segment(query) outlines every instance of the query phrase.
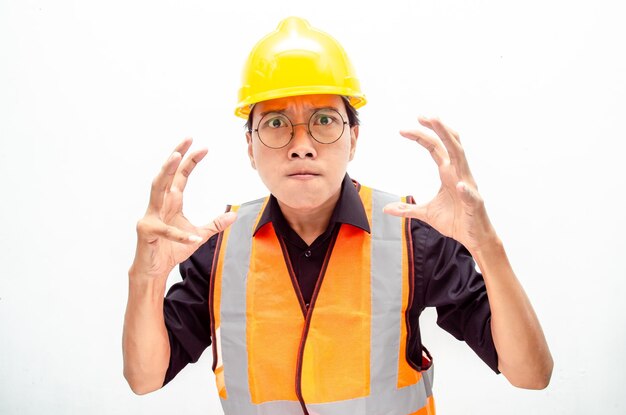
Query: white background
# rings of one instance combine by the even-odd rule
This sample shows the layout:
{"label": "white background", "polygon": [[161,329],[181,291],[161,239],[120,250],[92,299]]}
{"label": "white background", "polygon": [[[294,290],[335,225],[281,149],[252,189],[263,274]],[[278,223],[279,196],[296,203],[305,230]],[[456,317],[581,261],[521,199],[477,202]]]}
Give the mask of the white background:
{"label": "white background", "polygon": [[[186,214],[197,224],[208,222],[228,204],[263,196],[266,191],[247,161],[242,121],[232,116],[243,62],[254,43],[289,15],[299,15],[338,39],[350,54],[369,102],[361,111],[362,125],[358,151],[348,173],[365,184],[427,201],[438,189],[437,169],[425,150],[397,135],[398,129],[416,126],[416,115],[437,115],[459,132],[491,217],[541,321],[556,363],[551,384],[544,392],[512,388],[503,376],[496,376],[466,346],[436,327],[434,312],[422,317],[424,341],[436,358],[435,392],[439,414],[625,414],[623,390],[626,379],[625,273],[623,267],[626,177],[623,159],[626,138],[621,122],[626,114],[626,73],[624,7],[621,2],[539,1],[511,2],[495,1],[290,1],[224,2],[34,1],[0,0],[0,256],[0,414],[75,413],[118,414],[220,413],[208,353],[162,390],[143,397],[133,395],[122,376],[121,335],[127,290],[127,271],[134,253],[135,225],[147,206],[150,182],[177,142],[188,134],[211,151],[193,176],[186,192]],[[180,280],[176,269],[169,282]]]}

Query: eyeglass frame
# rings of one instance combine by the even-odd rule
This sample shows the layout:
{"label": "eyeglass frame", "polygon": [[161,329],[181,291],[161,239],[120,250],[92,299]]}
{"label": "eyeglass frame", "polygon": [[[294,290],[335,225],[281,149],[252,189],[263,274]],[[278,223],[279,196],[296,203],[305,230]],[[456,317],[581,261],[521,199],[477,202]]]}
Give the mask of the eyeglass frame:
{"label": "eyeglass frame", "polygon": [[[306,123],[296,123],[294,124],[288,116],[282,112],[278,111],[271,111],[265,114],[260,118],[256,129],[250,130],[251,133],[256,132],[260,142],[267,147],[273,149],[280,149],[286,147],[293,139],[295,135],[295,127],[301,125],[305,125],[308,135],[320,144],[332,144],[339,140],[342,137],[345,130],[345,126],[349,124],[349,122],[345,120],[342,114],[337,109],[324,107],[325,108],[317,108],[310,116]],[[279,147],[273,147],[268,145],[261,139],[261,135],[259,133],[259,127],[264,118],[268,115],[273,113],[280,114],[286,118],[291,127],[291,137],[285,144]],[[336,139],[330,142],[323,142],[318,140],[311,132],[309,125],[314,116],[319,112],[325,110],[333,111],[338,114],[342,122],[342,130]]]}

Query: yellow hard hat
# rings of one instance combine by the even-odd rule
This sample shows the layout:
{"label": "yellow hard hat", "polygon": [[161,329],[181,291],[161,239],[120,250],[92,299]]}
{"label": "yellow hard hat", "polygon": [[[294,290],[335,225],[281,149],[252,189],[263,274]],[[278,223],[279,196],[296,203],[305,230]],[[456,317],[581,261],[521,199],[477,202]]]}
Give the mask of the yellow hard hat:
{"label": "yellow hard hat", "polygon": [[339,43],[329,35],[311,27],[306,20],[296,17],[290,17],[281,21],[276,30],[263,38],[253,48],[244,67],[241,87],[238,95],[239,101],[235,110],[237,116],[247,119],[252,104],[272,99],[299,95],[322,94],[335,94],[347,97],[354,108],[358,108],[366,104],[366,99],[360,89],[360,84],[345,51]]}

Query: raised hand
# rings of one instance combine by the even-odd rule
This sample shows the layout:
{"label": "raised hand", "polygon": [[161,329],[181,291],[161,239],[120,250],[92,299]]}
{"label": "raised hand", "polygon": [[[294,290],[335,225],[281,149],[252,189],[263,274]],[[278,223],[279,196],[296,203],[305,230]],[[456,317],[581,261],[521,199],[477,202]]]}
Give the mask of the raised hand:
{"label": "raised hand", "polygon": [[418,130],[408,130],[399,132],[403,136],[418,143],[428,150],[438,167],[441,181],[441,186],[436,196],[426,204],[416,205],[397,202],[388,205],[384,208],[385,212],[393,215],[417,218],[431,225],[441,233],[462,243],[471,253],[481,249],[484,244],[496,241],[497,237],[488,217],[483,200],[478,192],[477,186],[472,175],[457,133],[442,123],[439,119],[419,117],[420,124],[436,133],[439,139],[425,132]]}
{"label": "raised hand", "polygon": [[187,138],[178,145],[162,167],[160,173],[153,179],[149,205],[145,215],[137,224],[137,245],[135,257],[129,273],[138,276],[166,278],[175,266],[186,259],[203,243],[215,234],[223,230],[234,222],[236,215],[233,211],[220,215],[207,225],[193,226],[182,213],[183,195],[189,176],[197,164],[207,155],[207,149],[202,149],[192,152],[183,160],[192,143],[192,138]]}

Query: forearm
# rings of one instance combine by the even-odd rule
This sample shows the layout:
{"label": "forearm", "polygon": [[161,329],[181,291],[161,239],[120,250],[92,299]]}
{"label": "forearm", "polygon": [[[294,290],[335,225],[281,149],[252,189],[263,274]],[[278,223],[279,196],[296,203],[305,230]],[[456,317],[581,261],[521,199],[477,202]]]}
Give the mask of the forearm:
{"label": "forearm", "polygon": [[491,321],[491,328],[494,342],[498,355],[498,363],[499,369],[512,384],[518,387],[533,389],[544,389],[548,384],[552,373],[553,363],[549,349],[539,322],[530,302],[512,269],[503,246],[498,238],[494,238],[493,242],[483,246],[481,250],[472,253],[482,272],[485,282],[492,314]]}
{"label": "forearm", "polygon": [[168,336],[164,321],[163,306],[165,286],[165,279],[145,278],[129,273],[129,294],[124,324],[123,341],[124,375],[133,391],[138,394],[144,394],[158,389],[162,386],[169,363],[170,349]]}

